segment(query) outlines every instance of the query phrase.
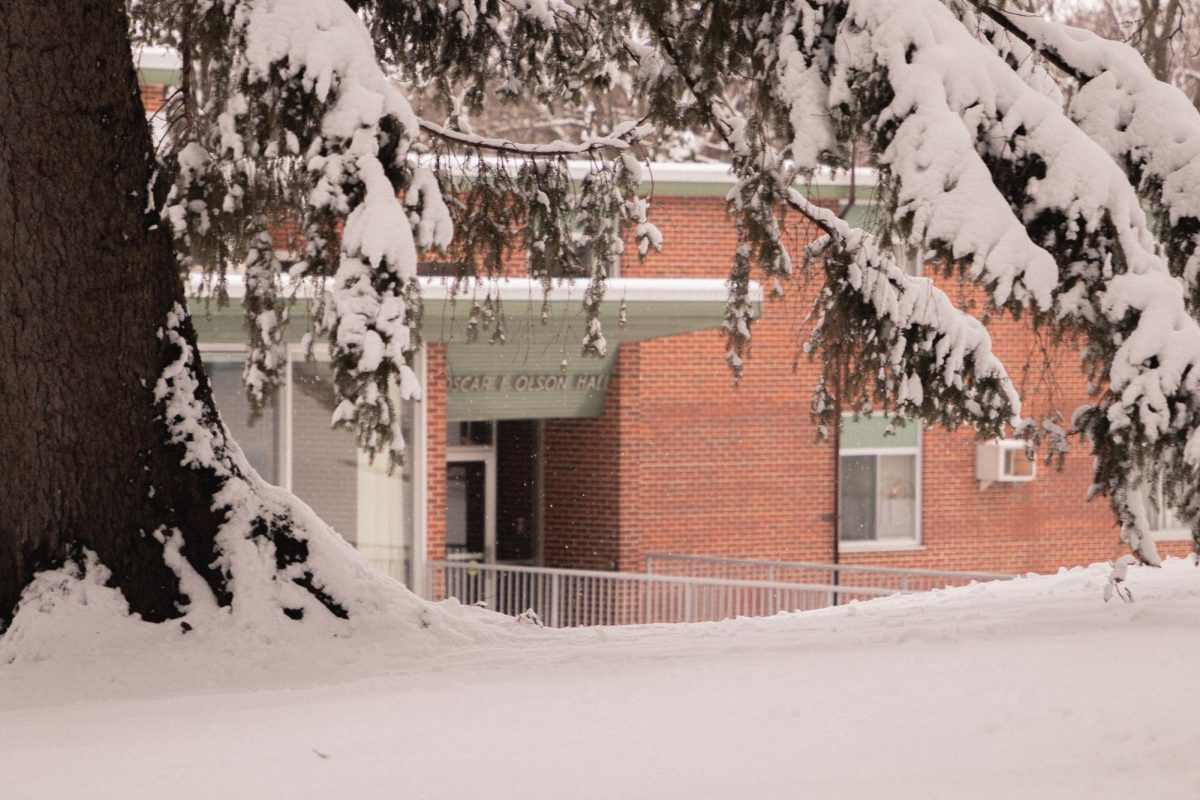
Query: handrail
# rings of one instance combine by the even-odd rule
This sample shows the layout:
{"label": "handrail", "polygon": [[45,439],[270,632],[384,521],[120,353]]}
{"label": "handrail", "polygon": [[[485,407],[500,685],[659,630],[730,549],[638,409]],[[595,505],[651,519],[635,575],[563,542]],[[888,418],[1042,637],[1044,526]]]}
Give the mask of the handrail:
{"label": "handrail", "polygon": [[426,561],[427,568],[434,569],[470,570],[494,572],[508,572],[554,576],[572,576],[593,579],[605,579],[644,583],[715,586],[738,588],[817,591],[876,596],[888,596],[898,593],[893,589],[879,587],[750,580],[713,577],[675,576],[669,575],[525,566],[521,565],[477,563],[453,561]]}
{"label": "handrail", "polygon": [[912,569],[893,567],[880,567],[865,565],[836,564],[813,562],[796,562],[702,556],[666,553],[646,553],[645,557],[648,573],[650,564],[654,560],[751,566],[767,568],[786,569],[811,569],[851,573],[870,573],[903,576],[919,576],[987,581],[1000,580],[1009,580],[1016,577],[1012,574],[977,572],[967,572],[943,570]]}

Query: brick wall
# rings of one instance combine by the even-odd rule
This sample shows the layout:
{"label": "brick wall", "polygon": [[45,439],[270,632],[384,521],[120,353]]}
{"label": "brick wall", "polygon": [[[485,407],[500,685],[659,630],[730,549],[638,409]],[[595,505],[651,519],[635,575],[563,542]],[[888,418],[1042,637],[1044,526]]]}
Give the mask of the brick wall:
{"label": "brick wall", "polygon": [[637,526],[631,524],[637,505],[637,461],[638,455],[633,443],[637,433],[640,345],[621,346],[601,417],[594,419],[545,420],[543,430],[543,534],[542,561],[545,566],[604,570],[629,568],[622,561],[622,548],[628,549],[636,537]]}
{"label": "brick wall", "polygon": [[442,344],[430,344],[425,347],[426,369],[426,378],[423,397],[426,410],[427,437],[426,458],[426,557],[431,560],[442,560],[445,556],[446,464],[446,395],[447,373],[446,346]]}
{"label": "brick wall", "polygon": [[[602,417],[591,420],[547,420],[544,424],[543,562],[548,566],[640,570],[647,551],[827,562],[833,557],[836,537],[834,483],[836,456],[830,443],[818,439],[807,408],[820,369],[798,353],[811,324],[807,319],[818,279],[788,283],[784,299],[765,303],[765,317],[754,326],[751,354],[741,386],[735,387],[725,364],[723,336],[714,331],[672,337],[621,348]],[[1106,501],[1085,502],[1091,460],[1077,439],[1061,473],[1041,465],[1035,482],[980,489],[974,475],[975,442],[970,432],[931,431],[923,437],[922,545],[917,549],[842,553],[846,563],[975,570],[1042,571],[1109,558],[1123,551]],[[631,240],[621,270],[625,277],[726,278],[736,239],[721,197],[659,197],[652,199],[651,217],[665,235],[665,250],[639,263]],[[1022,392],[1027,414],[1058,408],[1067,414],[1086,399],[1075,348],[1046,345],[1024,323],[1003,319],[991,324],[996,346]],[[445,480],[446,361],[444,344],[427,347],[427,555],[434,560],[445,556]],[[141,98],[148,113],[162,108],[166,86],[141,86]],[[352,525],[353,498],[345,511],[331,498],[323,512],[344,529]],[[794,254],[813,232],[794,216],[786,226]],[[979,314],[978,293],[943,280],[949,291]],[[278,249],[294,246],[295,221],[273,228]],[[1164,554],[1186,554],[1190,542],[1160,543]],[[512,252],[505,273],[521,274],[523,254]],[[1047,360],[1057,367],[1049,376],[1039,366]]]}
{"label": "brick wall", "polygon": [[[622,346],[601,418],[545,421],[541,559],[546,566],[639,571],[646,553],[657,552],[823,562],[835,557],[835,453],[831,443],[819,439],[809,416],[809,400],[820,369],[799,351],[811,328],[810,313],[820,276],[788,282],[784,298],[764,302],[764,317],[754,326],[751,352],[741,384],[735,387],[725,362],[723,335],[713,330]],[[1043,571],[1110,558],[1122,551],[1106,500],[1086,503],[1091,458],[1077,439],[1061,473],[1042,465],[1033,483],[979,488],[974,469],[975,441],[970,431],[925,433],[922,451],[922,542],[918,548],[841,553],[844,563],[1010,572]],[[651,217],[664,233],[665,249],[640,263],[632,254],[621,263],[624,277],[726,277],[736,239],[721,197],[659,197],[652,202]],[[997,349],[1022,391],[1027,415],[1058,407],[1067,415],[1086,398],[1076,350],[1068,344],[1050,345],[1036,338],[1025,323],[1003,318],[991,323]],[[427,347],[427,556],[441,560],[445,551],[445,485],[446,357],[444,344]],[[941,280],[954,297],[979,314],[982,304],[976,290]],[[813,232],[794,220],[787,229],[795,252]],[[1189,543],[1163,543],[1163,553],[1185,554]],[[506,271],[519,275],[523,257],[513,252]],[[1048,376],[1040,366],[1047,361],[1055,367]]]}
{"label": "brick wall", "polygon": [[[636,429],[625,437],[637,443],[639,455],[627,479],[637,483],[640,510],[630,522],[641,551],[622,566],[637,570],[646,551],[796,560],[829,560],[834,529],[827,516],[833,509],[833,447],[818,439],[808,417],[808,401],[815,371],[803,357],[797,362],[800,332],[811,307],[811,287],[795,286],[783,299],[765,304],[765,317],[754,326],[751,352],[741,384],[736,387],[724,359],[725,341],[720,331],[707,331],[643,343],[639,377],[641,405]],[[641,263],[626,263],[624,274],[630,277],[725,277],[737,239],[720,198],[668,198],[656,199],[652,212],[666,239],[664,250]],[[797,227],[792,229],[794,251],[810,231]]]}
{"label": "brick wall", "polygon": [[140,93],[143,105],[146,112],[151,114],[160,110],[165,101],[165,94],[169,89],[169,87],[158,85],[140,85]]}
{"label": "brick wall", "polygon": [[[754,326],[752,352],[741,386],[734,387],[723,358],[724,342],[719,332],[703,332],[641,343],[635,360],[622,353],[602,419],[546,423],[546,565],[639,570],[647,551],[828,562],[834,555],[834,449],[818,438],[807,409],[820,368],[798,352],[806,336],[815,281],[789,283],[784,299],[765,303],[765,317]],[[975,440],[971,431],[925,433],[922,462],[922,542],[919,547],[893,551],[843,552],[845,563],[1011,572],[1044,571],[1111,558],[1123,551],[1106,500],[1086,501],[1091,462],[1083,443],[1075,439],[1062,472],[1040,463],[1038,479],[1025,485],[994,485],[982,491],[975,477]],[[652,217],[663,231],[667,246],[641,264],[627,258],[621,268],[625,277],[725,277],[736,238],[720,198],[659,197],[652,206]],[[991,323],[998,350],[1023,392],[1026,414],[1060,408],[1066,416],[1086,398],[1076,350],[1069,344],[1052,346],[1036,338],[1026,323],[1004,318]],[[942,280],[952,294],[979,314],[980,299],[973,290]],[[1186,553],[1187,543],[1163,543],[1163,553]],[[1050,376],[1040,367],[1047,360],[1055,366]],[[797,226],[792,235],[801,239],[809,232]]]}

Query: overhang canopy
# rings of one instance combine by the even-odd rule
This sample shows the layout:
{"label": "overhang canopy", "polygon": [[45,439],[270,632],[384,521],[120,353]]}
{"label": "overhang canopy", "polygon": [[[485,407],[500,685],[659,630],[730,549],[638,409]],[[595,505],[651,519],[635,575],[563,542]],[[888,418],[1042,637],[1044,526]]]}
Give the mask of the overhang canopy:
{"label": "overhang canopy", "polygon": [[[619,346],[661,337],[718,328],[723,322],[728,289],[724,281],[705,279],[610,279],[600,315],[608,352],[603,358],[582,356],[581,350],[586,330],[586,317],[582,304],[586,281],[555,281],[547,294],[539,281],[523,278],[474,281],[456,286],[446,280],[426,281],[423,332],[426,341],[446,342],[448,367],[448,419],[522,419],[556,417],[592,417],[600,415]],[[482,317],[486,311],[493,314],[488,328],[480,324],[474,342],[467,341],[469,320]],[[751,295],[756,316],[761,306],[761,290],[754,284]],[[503,343],[494,343],[498,319],[502,320]]]}
{"label": "overhang canopy", "polygon": [[[719,328],[723,321],[728,290],[725,281],[712,279],[653,279],[621,278],[609,280],[600,315],[608,351],[605,357],[584,357],[581,352],[587,321],[582,303],[587,281],[555,280],[547,293],[540,282],[527,278],[482,279],[458,282],[444,278],[421,278],[424,309],[422,336],[426,342],[447,344],[447,418],[452,420],[527,419],[557,417],[592,417],[600,415],[619,346],[666,336]],[[223,309],[196,310],[195,322],[201,344],[244,343],[240,304],[243,288],[236,276],[231,276],[227,292],[236,302]],[[306,302],[294,309],[287,340],[297,342],[308,326]],[[755,315],[760,314],[762,293],[758,284],[752,284],[750,297]],[[495,335],[499,324],[503,336]]]}

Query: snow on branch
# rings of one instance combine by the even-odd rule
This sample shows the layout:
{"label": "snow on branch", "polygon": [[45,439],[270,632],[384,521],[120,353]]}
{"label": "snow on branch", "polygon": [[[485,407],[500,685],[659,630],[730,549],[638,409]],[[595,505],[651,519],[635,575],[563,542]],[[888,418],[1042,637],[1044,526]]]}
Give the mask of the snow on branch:
{"label": "snow on branch", "polygon": [[[811,132],[815,127],[828,140],[828,126],[839,140],[858,135],[866,121],[880,165],[892,180],[894,216],[907,234],[954,261],[968,264],[968,275],[986,285],[996,306],[1049,308],[1058,278],[1054,258],[1032,240],[999,187],[977,145],[984,135],[1007,140],[1010,131],[985,129],[998,126],[995,110],[1005,99],[993,89],[996,71],[1011,75],[1007,66],[994,58],[984,61],[962,43],[973,41],[959,22],[939,2],[922,0],[909,6],[887,0],[841,3],[799,0],[795,5],[797,20],[778,47],[791,57],[781,60],[777,76],[778,98],[789,106],[795,130],[791,153],[800,169],[817,167]],[[842,20],[835,34],[803,37],[804,32],[826,30],[832,6],[844,6],[832,18]],[[810,119],[820,116],[810,104],[820,98],[832,112],[828,122]],[[828,38],[836,35],[836,49]]]}
{"label": "snow on branch", "polygon": [[[419,297],[416,281],[417,247],[445,249],[454,230],[435,178],[408,158],[410,144],[420,133],[420,123],[404,96],[378,66],[373,40],[361,19],[341,0],[245,0],[209,5],[199,25],[220,52],[210,52],[201,93],[216,124],[213,136],[180,144],[181,167],[169,208],[181,245],[194,251],[198,242],[235,240],[243,232],[229,229],[239,214],[265,215],[302,209],[306,258],[291,269],[292,277],[333,277],[333,285],[320,304],[316,325],[330,336],[338,403],[333,422],[355,430],[358,443],[371,454],[386,452],[395,460],[404,449],[389,388],[397,384],[402,401],[420,395],[411,361],[418,347]],[[267,343],[247,365],[256,401],[262,402],[269,382],[279,379],[270,351],[282,321],[273,287],[279,271],[260,232],[244,250],[248,258],[247,309],[259,309],[250,329]]]}
{"label": "snow on branch", "polygon": [[457,145],[476,149],[489,150],[530,157],[564,157],[577,156],[604,150],[626,151],[636,141],[652,132],[652,127],[643,125],[640,121],[627,121],[617,126],[609,136],[588,138],[578,143],[572,143],[559,140],[542,144],[516,142],[505,139],[484,137],[446,127],[425,119],[420,119],[420,128],[427,133]]}
{"label": "snow on branch", "polygon": [[[741,366],[740,345],[750,339],[750,316],[745,291],[752,248],[768,275],[790,275],[791,262],[776,213],[783,204],[801,213],[826,234],[805,251],[808,258],[825,255],[825,286],[817,301],[818,324],[806,349],[823,353],[827,374],[813,399],[813,414],[827,424],[836,407],[829,394],[853,395],[858,408],[876,403],[902,417],[955,427],[966,421],[985,437],[999,435],[1007,424],[1017,424],[1021,402],[1002,363],[992,352],[990,335],[980,322],[959,309],[931,280],[907,275],[873,237],[805,198],[792,184],[795,173],[755,127],[686,78],[689,89],[703,105],[705,116],[733,153],[733,169],[739,180],[726,197],[738,220],[739,242],[730,281],[731,294],[725,324],[731,340],[729,358],[736,372]],[[829,58],[806,57],[798,47],[783,47],[782,63],[819,73],[833,65]],[[828,42],[832,32],[821,18],[805,29],[794,15],[783,27],[804,36],[807,43]],[[820,134],[827,115],[814,114],[810,104],[790,115],[790,120]],[[797,89],[798,106],[828,96],[819,78]],[[674,47],[668,31],[654,31],[667,57],[665,66],[674,70]],[[828,364],[839,361],[857,364],[851,375],[840,369],[829,387]],[[810,154],[823,150],[808,143]]]}
{"label": "snow on branch", "polygon": [[[817,299],[818,323],[809,346],[830,351],[846,370],[840,390],[843,408],[890,411],[900,418],[938,422],[951,429],[968,420],[982,436],[1001,436],[1005,425],[1019,425],[1020,400],[1003,364],[993,353],[990,336],[983,324],[961,309],[929,279],[907,275],[895,262],[893,255],[868,234],[851,226],[829,210],[813,204],[794,189],[789,192],[789,203],[818,224],[827,233],[808,247],[809,255],[824,254],[825,287]],[[824,385],[814,400],[814,412],[827,420],[834,407]]]}
{"label": "snow on branch", "polygon": [[[1041,310],[1049,290],[1056,319],[1087,336],[1086,357],[1102,395],[1095,407],[1076,415],[1076,429],[1087,434],[1097,455],[1096,484],[1111,497],[1130,544],[1143,560],[1153,563],[1158,559],[1127,498],[1146,470],[1164,461],[1172,464],[1169,485],[1187,487],[1180,512],[1190,521],[1200,520],[1200,500],[1194,497],[1200,462],[1200,327],[1187,310],[1183,289],[1156,252],[1156,242],[1129,179],[1103,148],[1064,114],[1060,106],[1027,82],[937,0],[798,0],[800,12],[840,7],[833,63],[827,72],[834,129],[872,137],[886,178],[894,184],[894,219],[953,259],[973,258],[970,274],[1001,287],[1024,282]],[[1053,253],[1058,266],[1049,286],[1043,263]],[[1014,221],[1024,228],[1024,235],[1012,233]]]}
{"label": "snow on branch", "polygon": [[1172,274],[1183,277],[1192,309],[1200,306],[1200,142],[1200,113],[1187,96],[1172,84],[1158,80],[1138,52],[1124,43],[1111,41],[1084,30],[1032,16],[1011,14],[989,7],[987,14],[1081,84],[1071,98],[1068,112],[1075,123],[1127,171],[1130,179],[1162,218],[1160,241],[1165,247]]}

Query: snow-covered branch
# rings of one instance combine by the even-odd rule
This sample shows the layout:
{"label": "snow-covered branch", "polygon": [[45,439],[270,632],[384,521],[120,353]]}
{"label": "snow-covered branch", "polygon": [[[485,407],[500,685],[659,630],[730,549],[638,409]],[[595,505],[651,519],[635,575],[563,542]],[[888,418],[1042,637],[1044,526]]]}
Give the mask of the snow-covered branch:
{"label": "snow-covered branch", "polygon": [[1193,495],[1200,464],[1200,443],[1195,432],[1200,416],[1200,327],[1187,311],[1183,290],[1156,251],[1156,243],[1133,187],[1108,152],[970,31],[945,6],[934,0],[801,0],[795,7],[818,22],[836,6],[836,49],[819,40],[829,66],[823,72],[801,62],[799,79],[828,84],[830,123],[839,134],[872,136],[884,178],[892,183],[894,220],[949,258],[969,263],[968,274],[990,284],[994,301],[1031,300],[1037,310],[1081,331],[1088,341],[1086,356],[1102,394],[1096,407],[1076,416],[1076,427],[1088,435],[1097,455],[1096,484],[1112,497],[1130,543],[1145,561],[1155,562],[1152,544],[1124,500],[1148,468],[1167,461],[1169,485],[1189,488],[1173,497],[1185,499],[1179,510],[1190,521],[1200,519],[1200,504]]}
{"label": "snow-covered branch", "polygon": [[[1019,425],[1020,400],[1003,364],[993,353],[990,335],[983,324],[961,309],[930,279],[908,275],[896,264],[893,255],[862,230],[853,228],[831,211],[814,204],[792,188],[788,201],[827,233],[808,247],[809,253],[824,256],[825,286],[817,300],[818,323],[809,346],[830,350],[846,369],[842,386],[833,388],[845,409],[890,411],[903,419],[918,419],[952,428],[967,420],[982,436],[1002,436],[1006,425]],[[823,385],[814,402],[817,415],[827,414],[829,390]]]}
{"label": "snow-covered branch", "polygon": [[[823,380],[813,401],[814,414],[826,424],[837,406],[829,396],[852,397],[854,407],[881,407],[904,417],[954,427],[966,421],[984,435],[995,436],[1019,417],[1020,401],[1003,365],[992,352],[990,336],[982,324],[963,311],[930,280],[906,275],[887,248],[880,247],[873,237],[804,197],[792,184],[792,173],[781,157],[750,124],[685,77],[713,127],[734,154],[733,168],[740,180],[727,196],[743,230],[749,234],[736,253],[726,326],[735,342],[750,340],[749,324],[740,287],[746,283],[751,242],[758,248],[758,261],[771,274],[790,275],[791,262],[776,215],[783,203],[804,215],[826,235],[809,247],[805,256],[824,255],[825,286],[818,299],[818,323],[808,347],[822,350],[827,361],[856,362],[854,376],[836,375],[837,386]],[[665,66],[673,70],[676,50],[666,29],[654,30],[667,58]],[[731,346],[730,361],[740,368],[740,352]]]}
{"label": "snow-covered branch", "polygon": [[[417,247],[445,248],[453,230],[436,182],[427,171],[409,164],[408,147],[421,125],[398,87],[380,70],[370,35],[359,17],[341,0],[246,0],[209,7],[203,22],[237,57],[225,69],[209,71],[204,93],[217,124],[212,138],[184,143],[180,154],[181,168],[169,209],[180,239],[225,241],[240,234],[224,223],[239,212],[261,215],[280,208],[303,208],[307,258],[291,270],[293,277],[335,277],[317,322],[329,336],[339,399],[333,421],[354,429],[361,447],[398,458],[404,447],[388,390],[395,381],[404,400],[420,393],[410,363],[418,345]],[[265,339],[278,339],[283,320],[270,293],[250,326]],[[270,380],[278,377],[268,348],[247,368],[260,402]],[[270,242],[259,235],[248,250],[256,286],[269,287],[273,280],[257,267]],[[307,109],[307,113],[280,113],[280,109]]]}
{"label": "snow-covered branch", "polygon": [[1188,97],[1174,85],[1158,80],[1137,51],[1127,45],[1105,39],[1090,32],[1033,16],[1009,14],[989,7],[988,17],[1023,39],[1056,66],[1079,81],[1080,87],[1070,99],[1069,113],[1080,129],[1102,146],[1110,156],[1125,167],[1130,179],[1162,218],[1159,237],[1166,250],[1172,274],[1183,277],[1192,309],[1200,307],[1200,142],[1200,113]]}
{"label": "snow-covered branch", "polygon": [[572,157],[605,150],[625,151],[637,141],[652,132],[652,128],[644,125],[642,121],[628,121],[617,126],[610,135],[602,137],[590,137],[578,143],[574,143],[558,140],[546,143],[525,143],[499,138],[484,137],[446,127],[422,118],[419,125],[423,131],[448,142],[468,148],[493,151],[525,157]]}

